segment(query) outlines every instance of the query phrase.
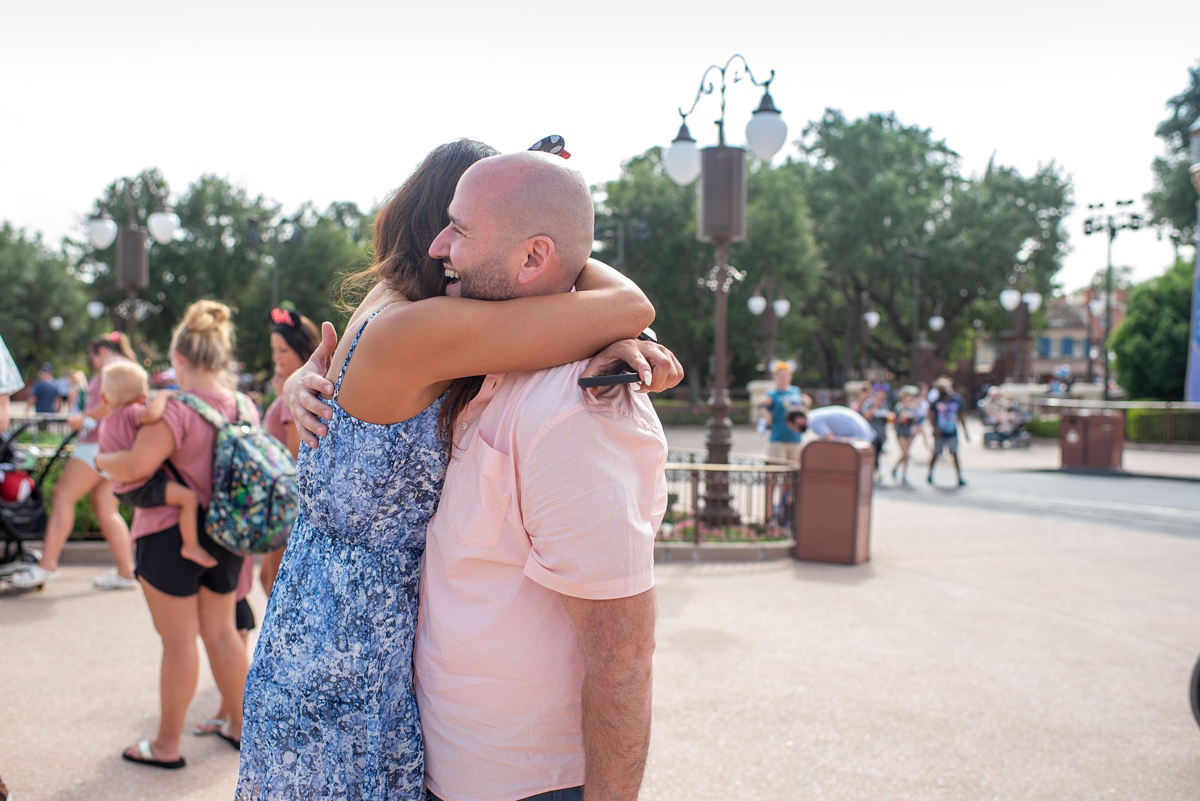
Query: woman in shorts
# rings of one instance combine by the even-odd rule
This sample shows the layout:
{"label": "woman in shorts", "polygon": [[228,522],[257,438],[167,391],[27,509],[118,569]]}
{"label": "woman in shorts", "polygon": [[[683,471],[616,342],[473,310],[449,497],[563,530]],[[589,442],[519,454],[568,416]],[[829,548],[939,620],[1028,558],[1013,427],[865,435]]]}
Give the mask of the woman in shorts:
{"label": "woman in shorts", "polygon": [[89,342],[89,357],[95,373],[86,393],[87,407],[83,413],[71,415],[68,419],[70,429],[81,432],[60,477],[54,486],[41,559],[27,570],[13,575],[10,582],[18,588],[34,588],[60,576],[58,560],[74,526],[76,504],[90,492],[96,521],[112,553],[116,568],[110,573],[95,579],[97,589],[133,589],[138,587],[133,575],[133,560],[129,539],[129,529],[120,514],[111,481],[96,470],[95,459],[99,447],[97,424],[110,411],[100,396],[100,371],[109,363],[122,360],[136,361],[125,333],[111,332]]}
{"label": "woman in shorts", "polygon": [[[247,650],[235,624],[235,592],[244,561],[200,532],[200,543],[218,562],[208,569],[181,556],[177,506],[135,510],[132,531],[135,548],[136,572],[163,647],[160,678],[161,715],[157,734],[127,749],[121,756],[129,762],[162,768],[181,768],[186,764],[180,753],[180,741],[189,704],[195,692],[199,668],[197,636],[203,641],[217,687],[229,704],[229,722],[215,734],[240,749],[243,692],[248,668]],[[120,481],[134,481],[157,470],[169,459],[184,484],[195,492],[204,508],[211,500],[215,429],[182,401],[170,399],[160,422],[141,427],[131,451],[100,454],[98,465]],[[228,385],[233,359],[234,334],[228,306],[203,299],[190,305],[173,334],[169,354],[180,387],[213,407],[231,422],[237,418],[237,397]]]}

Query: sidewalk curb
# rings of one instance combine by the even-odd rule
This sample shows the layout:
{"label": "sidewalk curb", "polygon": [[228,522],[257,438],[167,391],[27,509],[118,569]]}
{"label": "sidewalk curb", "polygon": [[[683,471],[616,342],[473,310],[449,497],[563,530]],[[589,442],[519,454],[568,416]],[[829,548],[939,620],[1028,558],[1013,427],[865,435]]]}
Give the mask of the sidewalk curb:
{"label": "sidewalk curb", "polygon": [[794,539],[768,543],[703,543],[697,544],[689,542],[656,542],[654,548],[655,564],[720,562],[729,563],[756,562],[790,559],[795,545]]}

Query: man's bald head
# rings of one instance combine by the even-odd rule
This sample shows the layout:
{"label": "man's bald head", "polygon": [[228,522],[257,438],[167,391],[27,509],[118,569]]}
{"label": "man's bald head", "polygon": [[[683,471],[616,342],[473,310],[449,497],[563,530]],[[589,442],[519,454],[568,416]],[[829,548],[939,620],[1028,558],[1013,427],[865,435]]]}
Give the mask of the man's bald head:
{"label": "man's bald head", "polygon": [[559,157],[537,152],[520,152],[483,159],[471,166],[460,179],[458,192],[468,192],[486,204],[498,229],[515,241],[541,235],[553,240],[561,274],[565,283],[558,291],[565,291],[572,286],[591,253],[594,233],[594,207],[588,186],[580,173],[567,167],[565,161]]}

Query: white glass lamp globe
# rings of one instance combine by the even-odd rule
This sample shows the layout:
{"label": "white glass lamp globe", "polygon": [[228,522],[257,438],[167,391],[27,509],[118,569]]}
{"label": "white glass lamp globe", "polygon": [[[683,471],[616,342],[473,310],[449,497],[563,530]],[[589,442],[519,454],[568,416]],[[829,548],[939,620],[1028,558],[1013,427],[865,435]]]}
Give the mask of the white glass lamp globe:
{"label": "white glass lamp globe", "polygon": [[86,309],[89,316],[93,319],[98,319],[105,313],[105,305],[99,301],[92,301],[87,304]]}
{"label": "white glass lamp globe", "polygon": [[780,298],[775,300],[772,304],[776,317],[780,318],[784,317],[789,313],[791,305],[789,300],[785,298]]}
{"label": "white glass lamp globe", "polygon": [[1030,291],[1023,294],[1022,299],[1026,304],[1030,313],[1036,312],[1042,304],[1042,297],[1039,293]]}
{"label": "white glass lamp globe", "polygon": [[863,318],[869,329],[875,329],[879,323],[881,318],[878,312],[873,310],[864,313]]}
{"label": "white glass lamp globe", "polygon": [[56,332],[61,330],[64,324],[64,321],[62,317],[57,315],[51,318],[48,322],[51,329]]}
{"label": "white glass lamp globe", "polygon": [[173,239],[175,232],[180,228],[180,219],[175,213],[165,209],[160,209],[150,215],[147,223],[151,234],[158,243],[165,244]]}
{"label": "white glass lamp globe", "polygon": [[106,215],[91,219],[88,229],[89,240],[96,249],[101,250],[105,249],[111,245],[117,236],[118,228],[115,222]]}
{"label": "white glass lamp globe", "polygon": [[945,324],[944,318],[940,315],[935,315],[928,320],[930,330],[936,333],[940,332],[943,328]]}
{"label": "white glass lamp globe", "polygon": [[1011,312],[1017,308],[1021,301],[1021,293],[1015,289],[1010,287],[1001,291],[999,298],[1001,306],[1006,310]]}
{"label": "white glass lamp globe", "polygon": [[682,186],[689,185],[699,177],[701,169],[701,157],[699,149],[696,143],[692,138],[685,122],[681,126],[676,138],[672,142],[670,147],[663,153],[663,165],[669,177],[676,183]]}
{"label": "white glass lamp globe", "polygon": [[787,125],[782,119],[780,112],[776,109],[769,93],[765,93],[758,109],[753,114],[746,127],[746,138],[748,147],[756,156],[764,161],[770,161],[783,145],[787,135]]}
{"label": "white glass lamp globe", "polygon": [[764,312],[767,306],[767,301],[762,295],[754,295],[747,300],[747,305],[752,314],[759,316]]}

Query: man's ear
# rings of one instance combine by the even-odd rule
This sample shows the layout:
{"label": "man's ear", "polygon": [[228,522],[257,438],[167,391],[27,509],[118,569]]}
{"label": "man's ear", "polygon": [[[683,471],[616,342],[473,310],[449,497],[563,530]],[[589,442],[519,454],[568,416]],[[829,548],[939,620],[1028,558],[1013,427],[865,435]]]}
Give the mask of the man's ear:
{"label": "man's ear", "polygon": [[550,237],[543,235],[536,235],[525,241],[524,259],[517,276],[518,284],[528,284],[545,276],[554,261],[555,245]]}

